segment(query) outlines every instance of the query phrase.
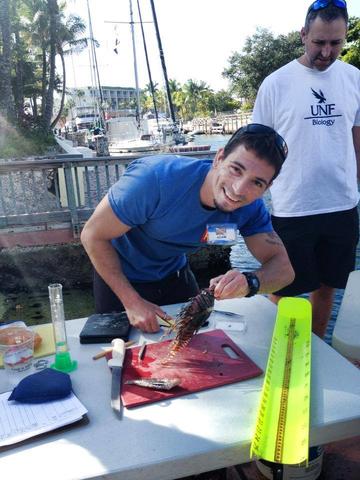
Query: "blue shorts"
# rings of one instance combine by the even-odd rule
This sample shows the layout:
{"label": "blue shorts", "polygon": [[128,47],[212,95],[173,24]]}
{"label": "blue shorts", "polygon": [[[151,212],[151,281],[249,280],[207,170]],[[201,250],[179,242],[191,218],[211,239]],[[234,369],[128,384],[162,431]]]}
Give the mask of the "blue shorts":
{"label": "blue shorts", "polygon": [[273,294],[282,296],[294,296],[313,291],[319,288],[321,284],[340,289],[345,288],[349,273],[355,269],[356,250],[359,237],[359,217],[357,207],[351,210],[300,217],[271,217],[274,229],[282,240],[287,250],[290,260],[295,271],[295,279],[293,283]]}

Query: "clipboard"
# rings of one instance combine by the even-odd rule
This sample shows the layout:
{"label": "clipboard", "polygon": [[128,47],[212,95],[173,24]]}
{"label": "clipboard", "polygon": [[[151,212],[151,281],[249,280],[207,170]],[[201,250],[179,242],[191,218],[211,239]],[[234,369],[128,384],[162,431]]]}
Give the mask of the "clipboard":
{"label": "clipboard", "polygon": [[8,401],[11,392],[0,393],[0,418],[1,422],[4,427],[0,432],[0,451],[21,445],[41,435],[60,431],[69,427],[83,425],[88,423],[87,413],[87,409],[73,393],[63,399],[47,402],[34,404],[22,403],[15,401]]}
{"label": "clipboard", "polygon": [[69,424],[62,426],[46,432],[40,434],[34,435],[28,438],[18,442],[4,446],[0,446],[0,453],[19,447],[25,445],[31,444],[35,440],[39,439],[39,438],[54,434],[59,434],[67,431],[74,428],[82,427],[88,425],[90,421],[87,414],[83,414],[85,415],[78,420]]}

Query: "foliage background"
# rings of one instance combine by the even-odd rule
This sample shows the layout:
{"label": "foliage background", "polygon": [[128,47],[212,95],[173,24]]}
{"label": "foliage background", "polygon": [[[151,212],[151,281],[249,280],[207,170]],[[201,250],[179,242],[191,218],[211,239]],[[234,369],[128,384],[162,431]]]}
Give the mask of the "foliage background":
{"label": "foliage background", "polygon": [[[0,0],[0,157],[12,157],[44,152],[54,145],[52,130],[60,119],[64,121],[75,100],[67,94],[65,58],[69,53],[75,54],[91,46],[95,51],[97,46],[96,39],[88,37],[86,21],[76,15],[65,15],[66,2],[57,0]],[[178,119],[186,121],[198,117],[215,117],[219,113],[229,113],[252,108],[258,88],[265,77],[286,63],[301,55],[303,51],[299,33],[294,31],[284,35],[275,36],[271,31],[259,27],[253,36],[247,38],[244,47],[230,55],[222,75],[229,80],[230,89],[216,92],[209,87],[205,80],[197,81],[191,78],[181,85],[173,78],[168,83]],[[347,41],[341,59],[360,68],[360,18],[350,17]],[[149,83],[141,92],[141,113],[154,111],[154,100],[158,110],[165,112],[167,107],[167,98],[165,90]],[[60,99],[56,104],[55,97]]]}

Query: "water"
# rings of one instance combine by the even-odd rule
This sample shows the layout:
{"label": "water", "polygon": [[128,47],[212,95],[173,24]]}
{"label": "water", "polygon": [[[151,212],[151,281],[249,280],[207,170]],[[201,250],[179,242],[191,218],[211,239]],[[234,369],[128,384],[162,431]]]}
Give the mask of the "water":
{"label": "water", "polygon": [[[22,320],[28,325],[37,325],[51,322],[51,314],[48,291],[46,284],[44,291],[27,293],[23,292],[16,294],[0,294],[0,321],[18,320]],[[94,302],[91,288],[83,288],[82,289],[64,290],[63,295],[65,319],[71,319],[80,318],[88,316],[94,312]]]}
{"label": "water", "polygon": [[196,135],[193,143],[196,145],[211,145],[211,150],[216,150],[221,147],[225,145],[226,141],[230,138],[231,135],[224,135],[220,134],[218,135]]}

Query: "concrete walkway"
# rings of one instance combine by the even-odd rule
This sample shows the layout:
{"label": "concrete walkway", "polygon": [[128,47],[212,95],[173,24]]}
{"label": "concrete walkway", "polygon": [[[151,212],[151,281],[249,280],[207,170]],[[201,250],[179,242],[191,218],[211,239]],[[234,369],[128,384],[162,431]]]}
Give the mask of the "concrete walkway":
{"label": "concrete walkway", "polygon": [[80,154],[85,158],[91,158],[96,156],[96,152],[93,150],[84,146],[82,146],[74,147],[72,141],[63,138],[58,136],[54,136],[59,146],[63,149],[65,153],[70,154],[78,155]]}

